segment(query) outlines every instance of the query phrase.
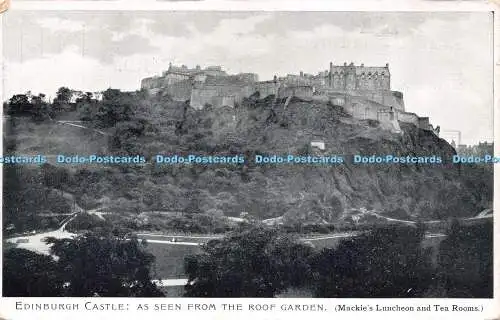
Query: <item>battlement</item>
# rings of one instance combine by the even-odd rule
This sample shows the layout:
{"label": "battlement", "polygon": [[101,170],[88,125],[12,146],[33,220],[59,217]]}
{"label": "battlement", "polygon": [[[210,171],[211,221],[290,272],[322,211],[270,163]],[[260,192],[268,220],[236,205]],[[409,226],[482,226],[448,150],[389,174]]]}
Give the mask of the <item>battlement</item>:
{"label": "battlement", "polygon": [[185,65],[176,66],[170,63],[167,70],[163,72],[162,77],[166,77],[170,75],[175,75],[187,77],[191,77],[202,74],[210,75],[215,76],[226,76],[227,74],[222,68],[222,66],[209,66],[205,68],[201,68],[199,64],[194,68],[190,68]]}
{"label": "battlement", "polygon": [[366,66],[363,64],[357,66],[353,63],[341,65],[333,65],[333,62],[330,62],[330,68],[327,80],[328,85],[331,89],[344,90],[348,91],[353,90],[391,90],[389,64],[386,64],[385,67],[370,66]]}
{"label": "battlement", "polygon": [[349,65],[346,62],[342,65],[334,65],[333,62],[330,62],[330,72],[346,72],[352,70],[354,70],[356,74],[360,75],[364,73],[365,74],[370,74],[368,73],[375,74],[373,73],[385,74],[389,74],[389,65],[387,62],[385,66],[365,66],[363,62],[359,65],[355,65],[352,61]]}

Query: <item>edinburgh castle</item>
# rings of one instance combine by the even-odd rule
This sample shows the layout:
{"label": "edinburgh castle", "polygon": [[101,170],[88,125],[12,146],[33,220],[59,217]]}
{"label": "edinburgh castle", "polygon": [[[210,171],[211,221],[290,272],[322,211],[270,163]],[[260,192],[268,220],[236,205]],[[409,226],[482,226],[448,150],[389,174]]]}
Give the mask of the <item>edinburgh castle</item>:
{"label": "edinburgh castle", "polygon": [[163,72],[161,76],[146,78],[141,81],[141,88],[146,90],[153,94],[161,93],[170,95],[174,100],[183,101],[189,101],[190,106],[196,109],[201,109],[208,105],[216,108],[224,106],[236,107],[245,99],[257,93],[261,99],[273,95],[277,102],[283,101],[286,108],[288,98],[295,97],[305,100],[329,102],[342,107],[355,118],[377,120],[392,131],[399,132],[399,122],[411,123],[422,129],[438,132],[439,128],[435,129],[429,123],[429,117],[420,117],[413,113],[406,112],[402,93],[391,89],[391,76],[388,63],[382,67],[377,67],[351,64],[334,65],[331,61],[329,68],[314,75],[301,72],[280,77],[276,76],[271,80],[259,81],[257,74],[251,73],[227,74],[221,66],[216,66],[188,68],[184,65],[179,67],[170,64],[168,70]]}

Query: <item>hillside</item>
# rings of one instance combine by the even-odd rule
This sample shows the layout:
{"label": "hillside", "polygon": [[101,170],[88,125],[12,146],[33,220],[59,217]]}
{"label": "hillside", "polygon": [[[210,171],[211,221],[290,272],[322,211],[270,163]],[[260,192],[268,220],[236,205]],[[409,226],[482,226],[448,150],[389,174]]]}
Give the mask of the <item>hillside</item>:
{"label": "hillside", "polygon": [[4,133],[3,137],[7,144],[3,146],[6,152],[16,151],[16,153],[25,155],[32,154],[54,155],[58,153],[75,154],[97,154],[106,152],[108,141],[107,137],[90,130],[84,130],[78,127],[65,124],[63,122],[51,121],[47,121],[40,123],[35,123],[22,118],[9,117],[4,119]]}
{"label": "hillside", "polygon": [[[185,151],[194,150],[190,139],[194,136],[200,137],[196,144],[203,145],[212,150],[263,154],[306,154],[312,152],[309,147],[311,140],[325,141],[327,155],[345,155],[346,164],[325,166],[303,165],[255,165],[251,163],[240,173],[245,178],[239,181],[228,180],[209,186],[212,191],[227,191],[233,200],[233,212],[245,211],[263,217],[275,217],[283,214],[290,219],[335,221],[345,211],[358,208],[374,209],[399,218],[421,217],[432,218],[473,215],[481,208],[488,205],[491,194],[477,192],[491,187],[493,177],[485,176],[481,168],[440,165],[367,165],[351,164],[350,158],[356,154],[382,154],[427,156],[434,155],[450,160],[455,151],[449,144],[428,131],[420,130],[413,126],[401,124],[404,134],[394,134],[381,128],[376,121],[357,120],[344,113],[342,108],[325,103],[308,102],[295,99],[285,108],[281,105],[273,105],[273,98],[262,100],[249,100],[242,106],[236,109],[226,108],[209,111],[195,111],[188,108],[182,124],[184,131],[180,141],[180,146],[186,146]],[[471,178],[482,174],[480,181],[471,182]]]}
{"label": "hillside", "polygon": [[[398,219],[439,219],[455,216],[472,216],[491,205],[493,177],[489,168],[467,165],[362,165],[350,163],[352,155],[393,154],[397,156],[416,155],[426,156],[435,155],[449,160],[455,151],[448,143],[433,134],[410,125],[401,124],[402,134],[397,134],[383,129],[377,121],[354,119],[337,106],[322,102],[308,102],[293,98],[286,108],[271,97],[260,99],[252,97],[236,108],[208,108],[198,111],[164,97],[136,94],[133,99],[134,114],[125,121],[119,121],[105,129],[110,135],[107,147],[101,139],[95,147],[79,147],[80,151],[89,150],[98,151],[105,147],[113,153],[140,154],[151,160],[156,154],[213,154],[229,155],[244,154],[250,161],[242,165],[160,165],[152,163],[142,166],[123,166],[85,167],[71,173],[55,187],[75,195],[81,206],[87,209],[106,208],[116,212],[169,211],[237,216],[243,211],[261,219],[280,217],[286,223],[301,221],[320,223],[345,220],[345,214],[364,208]],[[325,141],[324,155],[342,155],[347,162],[337,165],[258,165],[252,162],[255,154],[318,154],[318,150],[311,150],[310,142],[314,140]],[[50,152],[74,152],[76,143],[67,143],[79,138],[83,145],[95,144],[94,138],[82,138],[78,131],[65,131],[63,139],[40,142],[40,151],[51,145]],[[26,130],[22,125],[10,137],[39,136],[39,131],[51,124],[45,123]],[[87,122],[87,126],[98,126],[92,120]]]}

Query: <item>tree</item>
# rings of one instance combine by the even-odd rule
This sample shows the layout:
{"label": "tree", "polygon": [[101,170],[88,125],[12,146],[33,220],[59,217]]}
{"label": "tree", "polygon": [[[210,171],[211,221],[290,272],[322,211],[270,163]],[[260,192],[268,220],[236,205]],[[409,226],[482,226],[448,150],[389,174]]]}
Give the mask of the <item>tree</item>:
{"label": "tree", "polygon": [[63,293],[63,279],[57,275],[57,263],[52,257],[35,253],[24,249],[13,248],[6,251],[3,257],[3,296],[16,297],[34,297],[61,296]]}
{"label": "tree", "polygon": [[110,140],[111,148],[113,150],[118,150],[126,152],[128,154],[142,154],[141,150],[138,148],[140,144],[137,139],[145,134],[146,124],[142,119],[137,121],[126,121],[120,122],[115,123],[115,129],[112,136]]}
{"label": "tree", "polygon": [[429,287],[433,271],[430,260],[430,252],[421,249],[421,242],[425,231],[421,228],[392,226],[394,227],[381,227],[361,236],[342,241],[336,249],[326,249],[314,257],[311,262],[316,281],[316,297],[339,297],[343,298],[352,297],[360,298],[419,297]]}
{"label": "tree", "polygon": [[13,96],[9,99],[9,101],[7,107],[8,108],[7,113],[11,115],[24,115],[29,114],[30,111],[31,113],[31,105],[30,98],[31,98],[29,94],[18,94]]}
{"label": "tree", "polygon": [[137,239],[127,240],[125,235],[90,233],[78,236],[74,239],[47,239],[48,243],[52,244],[51,253],[59,257],[58,263],[59,277],[66,283],[64,295],[78,297],[99,295],[101,297],[158,297],[164,295],[151,281],[150,268],[154,261],[154,256],[146,252]]}
{"label": "tree", "polygon": [[133,96],[129,93],[125,93],[115,89],[109,89],[103,92],[103,100],[98,103],[98,108],[96,118],[100,126],[106,128],[115,126],[118,122],[127,121],[131,121],[134,117],[134,103],[136,102]]}
{"label": "tree", "polygon": [[251,230],[229,236],[221,240],[213,240],[203,247],[203,253],[187,257],[185,261],[185,270],[190,283],[186,287],[186,296],[199,297],[272,297],[289,287],[303,285],[310,273],[307,257],[312,253],[312,247],[297,243],[293,237],[280,234],[275,229],[255,228]]}
{"label": "tree", "polygon": [[87,92],[79,94],[76,100],[76,103],[79,104],[87,103],[91,103],[93,99],[93,93],[91,92]]}
{"label": "tree", "polygon": [[459,221],[454,220],[451,225],[449,235],[446,239],[442,241],[439,248],[438,267],[438,272],[447,292],[447,297],[454,298],[489,298],[493,297],[493,225],[491,221],[475,223],[474,225],[460,225]]}
{"label": "tree", "polygon": [[56,94],[56,98],[54,100],[54,104],[60,105],[69,104],[71,101],[73,95],[73,91],[66,87],[61,87],[57,90]]}

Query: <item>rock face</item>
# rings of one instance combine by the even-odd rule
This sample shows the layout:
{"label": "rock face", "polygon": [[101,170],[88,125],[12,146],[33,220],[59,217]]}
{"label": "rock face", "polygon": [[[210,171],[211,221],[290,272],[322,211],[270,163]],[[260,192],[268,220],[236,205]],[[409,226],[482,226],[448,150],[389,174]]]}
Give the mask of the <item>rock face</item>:
{"label": "rock face", "polygon": [[[489,171],[469,165],[460,167],[449,163],[455,151],[448,143],[431,132],[419,129],[415,126],[401,123],[401,133],[388,131],[376,121],[353,119],[340,107],[328,103],[303,101],[295,98],[285,107],[271,97],[261,100],[252,98],[245,100],[241,106],[230,108],[195,110],[187,107],[182,121],[178,122],[179,146],[183,152],[234,154],[245,154],[248,162],[243,166],[220,168],[208,167],[200,170],[199,175],[208,175],[211,169],[217,177],[227,177],[225,181],[216,178],[210,186],[204,185],[204,178],[194,182],[196,188],[215,199],[211,204],[208,196],[201,200],[206,206],[221,209],[228,215],[236,215],[244,211],[262,218],[270,218],[284,216],[285,220],[293,220],[317,222],[335,222],[351,209],[364,208],[378,211],[390,217],[413,219],[417,218],[432,219],[454,216],[472,216],[489,205],[492,198],[492,176]],[[344,164],[328,165],[296,164],[259,165],[253,162],[255,154],[280,155],[294,154],[305,155],[319,152],[325,156],[338,155],[344,158]],[[352,157],[356,155],[432,156],[442,157],[444,164],[352,164]],[[319,140],[325,143],[325,151],[311,150],[310,143]],[[221,208],[220,193],[224,193],[226,200]]]}

